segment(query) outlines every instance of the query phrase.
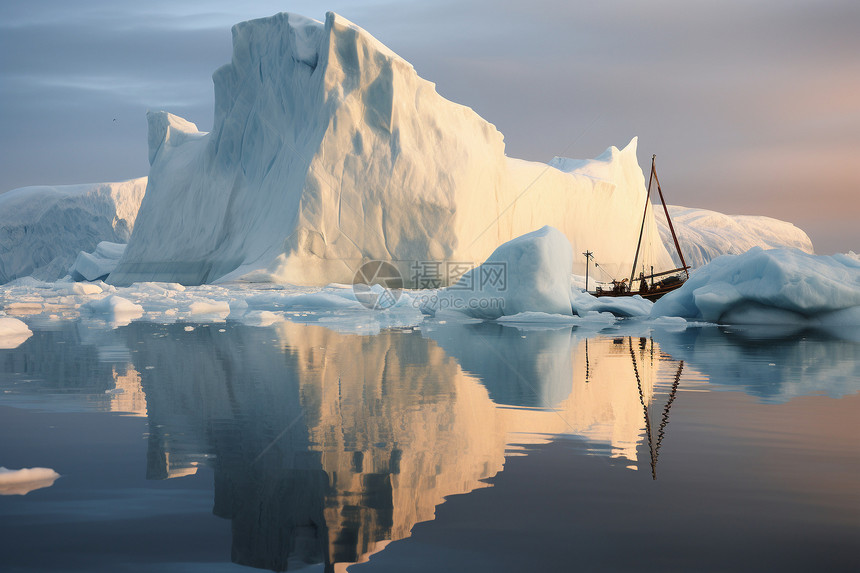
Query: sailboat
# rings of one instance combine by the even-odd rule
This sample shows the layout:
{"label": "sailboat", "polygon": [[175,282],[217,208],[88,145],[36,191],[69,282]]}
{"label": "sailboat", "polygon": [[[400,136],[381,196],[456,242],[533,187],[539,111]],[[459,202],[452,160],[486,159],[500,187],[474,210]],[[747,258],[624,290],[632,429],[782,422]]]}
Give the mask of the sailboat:
{"label": "sailboat", "polygon": [[[663,195],[655,167],[656,155],[652,155],[652,162],[643,216],[632,269],[629,279],[611,281],[611,288],[606,288],[599,286],[591,294],[597,297],[607,296],[614,297],[622,297],[639,295],[648,300],[655,301],[667,293],[677,289],[689,278],[689,268],[684,259]],[[636,270],[639,259],[648,211],[652,187],[655,182],[677,253],[683,266],[673,269],[655,273],[652,266],[650,274],[646,275],[643,269],[636,277]],[[588,271],[589,261],[593,259],[593,254],[590,250],[582,254],[586,255],[586,291],[588,286]]]}

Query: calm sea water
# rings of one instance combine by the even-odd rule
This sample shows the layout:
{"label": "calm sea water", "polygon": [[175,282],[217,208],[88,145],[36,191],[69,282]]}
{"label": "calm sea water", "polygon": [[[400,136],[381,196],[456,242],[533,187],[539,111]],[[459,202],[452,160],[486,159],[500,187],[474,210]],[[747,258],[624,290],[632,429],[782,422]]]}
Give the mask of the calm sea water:
{"label": "calm sea water", "polygon": [[52,484],[22,495],[0,495],[0,568],[4,571],[211,571],[260,569],[388,571],[857,571],[860,565],[860,343],[831,334],[708,327],[671,332],[628,323],[602,333],[437,322],[365,336],[339,333],[318,325],[286,323],[266,327],[135,323],[108,331],[69,321],[31,325],[34,335],[16,349],[0,350],[0,467],[51,467],[62,476]]}

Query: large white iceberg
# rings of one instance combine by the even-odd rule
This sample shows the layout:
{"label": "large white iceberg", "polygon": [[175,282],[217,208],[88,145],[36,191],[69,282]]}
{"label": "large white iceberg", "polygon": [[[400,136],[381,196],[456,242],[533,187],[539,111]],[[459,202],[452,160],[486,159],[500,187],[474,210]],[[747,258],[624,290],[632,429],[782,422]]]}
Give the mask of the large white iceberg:
{"label": "large white iceberg", "polygon": [[[694,268],[701,267],[716,257],[726,254],[741,254],[755,247],[769,248],[795,248],[810,254],[814,253],[812,242],[806,233],[791,223],[763,216],[741,215],[728,215],[710,210],[670,205],[668,210],[687,264]],[[672,238],[663,210],[658,207],[654,210],[661,240],[667,245],[672,245]],[[680,266],[681,262],[675,250],[670,250],[675,265]]]}
{"label": "large white iceberg", "polygon": [[657,301],[651,309],[651,316],[677,316],[698,320],[731,324],[793,323],[819,323],[860,324],[860,260],[849,255],[817,256],[794,249],[780,249],[764,250],[758,246],[741,255],[726,255],[717,258],[695,272],[682,287]]}
{"label": "large white iceberg", "polygon": [[57,186],[24,187],[0,194],[0,284],[22,277],[32,276],[41,280],[55,280],[64,276],[80,251],[93,251],[100,241],[125,243],[130,237],[145,190],[147,177],[122,182]]}
{"label": "large white iceberg", "polygon": [[[336,14],[327,13],[325,24],[288,13],[233,26],[233,61],[215,72],[215,114],[212,133],[200,133],[194,124],[162,111],[148,114],[151,171],[148,186],[128,248],[108,282],[116,284],[155,280],[193,284],[241,278],[313,285],[351,281],[359,265],[366,260],[391,260],[408,280],[414,261],[480,263],[501,243],[549,224],[563,231],[576,251],[594,250],[603,266],[625,269],[631,264],[645,198],[644,177],[636,159],[636,139],[621,151],[613,147],[593,161],[557,160],[550,165],[507,158],[502,134],[469,108],[446,100],[406,62],[360,28]],[[660,243],[646,255],[657,264],[669,264],[669,255]],[[573,268],[581,274],[585,268],[577,256]],[[653,217],[646,224],[656,232]]]}

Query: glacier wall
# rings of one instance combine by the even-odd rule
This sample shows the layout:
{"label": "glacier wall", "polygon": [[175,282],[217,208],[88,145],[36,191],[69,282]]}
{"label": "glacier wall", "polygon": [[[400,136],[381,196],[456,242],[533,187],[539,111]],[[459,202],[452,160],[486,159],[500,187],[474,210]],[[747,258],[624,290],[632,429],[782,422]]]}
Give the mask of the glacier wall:
{"label": "glacier wall", "polygon": [[145,177],[122,182],[57,186],[39,186],[19,188],[0,194],[0,284],[25,276],[32,276],[41,280],[55,280],[64,276],[80,251],[91,251],[102,241],[124,243],[129,240],[148,181]]}
{"label": "glacier wall", "polygon": [[[194,124],[164,112],[148,113],[151,172],[145,197],[128,248],[108,282],[173,281],[191,284],[238,279],[287,282],[309,285],[351,281],[362,260],[391,260],[408,280],[413,261],[481,263],[499,244],[548,224],[558,228],[570,239],[575,253],[592,249],[603,267],[624,275],[632,261],[645,197],[644,178],[636,160],[636,140],[622,150],[613,147],[592,161],[559,160],[550,165],[506,158],[502,134],[469,108],[446,100],[406,62],[360,28],[336,14],[328,13],[324,24],[288,13],[243,23],[233,27],[233,61],[215,72],[215,114],[212,133],[200,133]],[[656,245],[647,256],[658,266],[671,264],[664,245]],[[575,257],[573,272],[584,273],[582,257]]]}

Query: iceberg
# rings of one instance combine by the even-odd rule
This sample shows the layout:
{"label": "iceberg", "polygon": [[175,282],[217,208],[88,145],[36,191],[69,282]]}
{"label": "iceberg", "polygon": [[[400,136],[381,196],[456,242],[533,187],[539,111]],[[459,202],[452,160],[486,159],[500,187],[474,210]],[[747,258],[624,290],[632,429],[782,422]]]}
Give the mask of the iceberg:
{"label": "iceberg", "polygon": [[727,324],[793,324],[828,325],[831,321],[835,324],[860,324],[860,260],[849,255],[815,256],[796,249],[765,249],[755,247],[740,255],[723,255],[697,270],[682,287],[657,301],[651,309],[651,316],[678,316],[690,319]]}
{"label": "iceberg", "polygon": [[[549,224],[566,235],[576,253],[591,249],[604,270],[619,276],[628,273],[645,197],[644,177],[636,159],[636,138],[622,149],[611,147],[595,159],[555,158],[546,164],[506,157],[503,134],[469,108],[446,100],[406,62],[361,28],[331,12],[323,23],[289,13],[242,23],[233,27],[233,61],[214,72],[215,114],[212,133],[200,132],[193,123],[163,111],[148,112],[150,176],[119,183],[23,188],[0,195],[0,283],[30,275],[41,280],[56,280],[69,270],[75,280],[102,279],[119,286],[144,281],[175,282],[191,285],[242,279],[312,286],[351,282],[359,266],[370,259],[393,262],[411,287],[422,282],[412,269],[423,261],[443,265],[440,286],[454,284],[466,269],[485,259],[499,244]],[[704,210],[671,207],[689,260],[696,267],[717,255],[758,246],[792,246],[811,252],[809,238],[793,225],[765,217],[728,216]],[[645,266],[668,267],[672,258],[662,242],[656,240],[640,258]],[[665,231],[661,212],[653,211],[646,221],[646,233]],[[584,261],[575,256],[572,271],[584,275]],[[110,246],[131,241],[127,251]]]}
{"label": "iceberg", "polygon": [[[411,266],[420,260],[454,264],[461,271],[443,276],[443,284],[453,284],[465,269],[487,258],[499,244],[547,225],[557,227],[571,242],[575,251],[595,250],[603,266],[627,268],[632,262],[646,190],[636,156],[636,138],[622,150],[612,147],[594,160],[554,160],[550,165],[507,158],[502,134],[470,108],[446,100],[406,62],[358,26],[331,12],[323,23],[292,14],[281,14],[233,26],[233,61],[214,72],[215,110],[212,133],[200,132],[194,124],[167,112],[148,113],[150,175],[136,224],[126,251],[107,281],[115,286],[146,281],[177,282],[190,285],[235,280],[286,282],[308,286],[351,282],[359,265],[368,260],[392,261],[411,284]],[[658,265],[671,261],[662,243],[647,254]],[[572,269],[584,272],[584,262],[575,260]],[[657,233],[653,217],[646,223]]]}
{"label": "iceberg", "polygon": [[[728,215],[710,210],[670,205],[668,209],[687,264],[694,268],[701,267],[716,257],[726,254],[741,254],[755,247],[768,249],[779,248],[794,248],[810,254],[814,253],[812,242],[806,233],[791,223],[764,216],[738,215]],[[661,240],[666,244],[672,244],[672,237],[663,211],[659,208],[654,211]],[[672,250],[670,254],[676,266],[680,266],[681,262],[676,252]]]}
{"label": "iceberg", "polygon": [[22,277],[31,276],[40,280],[54,281],[64,276],[80,251],[93,251],[100,241],[126,243],[130,237],[147,183],[146,177],[121,182],[73,185],[24,187],[0,194],[0,284]]}
{"label": "iceberg", "polygon": [[98,244],[94,252],[90,253],[81,251],[69,271],[71,278],[76,281],[89,281],[104,280],[116,266],[125,249],[126,244],[103,241]]}
{"label": "iceberg", "polygon": [[528,312],[572,316],[570,296],[570,270],[572,263],[572,250],[569,242],[562,232],[554,228],[546,226],[540,229],[509,241],[498,247],[483,264],[465,273],[456,284],[433,295],[421,309],[429,314],[434,314],[439,310],[455,310],[473,318],[492,319]]}

